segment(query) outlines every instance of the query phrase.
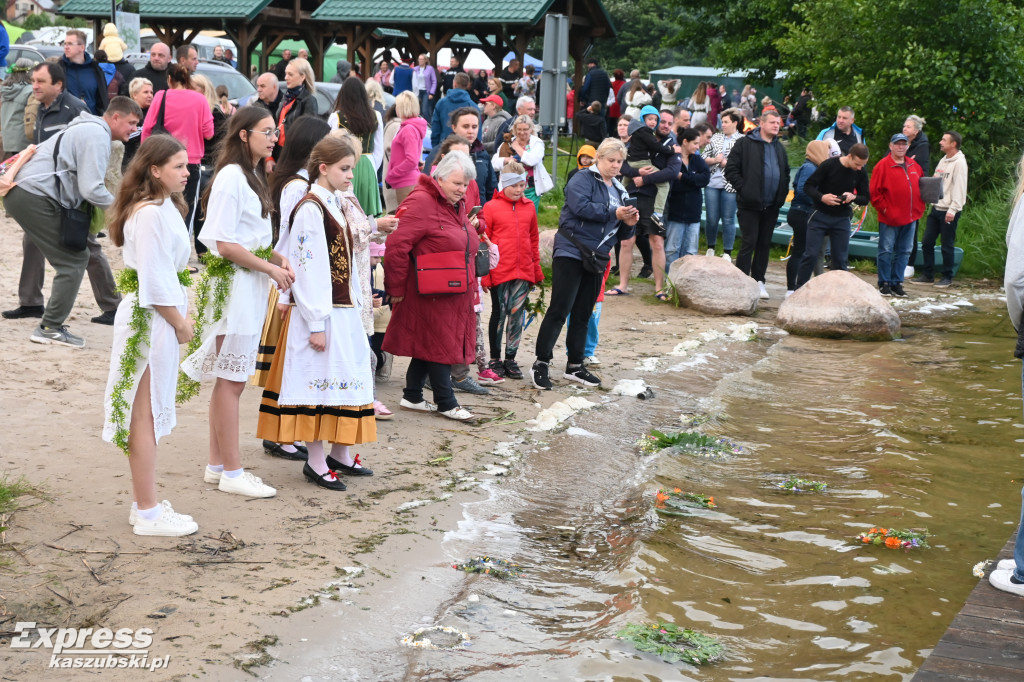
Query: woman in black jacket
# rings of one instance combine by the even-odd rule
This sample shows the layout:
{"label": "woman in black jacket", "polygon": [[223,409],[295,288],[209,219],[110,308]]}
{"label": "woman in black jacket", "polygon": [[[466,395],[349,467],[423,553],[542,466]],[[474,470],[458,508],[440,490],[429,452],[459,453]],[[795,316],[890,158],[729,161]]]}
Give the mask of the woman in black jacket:
{"label": "woman in black jacket", "polygon": [[281,149],[286,143],[288,125],[303,115],[308,114],[316,115],[316,104],[313,95],[315,91],[315,76],[312,68],[307,60],[300,58],[294,58],[289,60],[285,69],[285,83],[286,87],[278,111],[277,119],[279,136],[274,153],[274,159],[278,158]]}
{"label": "woman in black jacket", "polygon": [[565,199],[553,248],[551,298],[539,330],[536,345],[537,358],[532,369],[532,380],[537,389],[550,390],[552,385],[547,372],[554,348],[567,317],[571,316],[566,338],[568,361],[563,377],[587,386],[599,386],[600,379],[588,371],[583,363],[588,323],[603,281],[604,272],[591,272],[584,268],[583,259],[594,252],[602,257],[607,265],[609,252],[625,231],[629,237],[640,216],[637,208],[626,205],[627,193],[616,178],[626,157],[626,146],[618,140],[607,139],[597,148],[595,165],[574,175],[565,190]]}

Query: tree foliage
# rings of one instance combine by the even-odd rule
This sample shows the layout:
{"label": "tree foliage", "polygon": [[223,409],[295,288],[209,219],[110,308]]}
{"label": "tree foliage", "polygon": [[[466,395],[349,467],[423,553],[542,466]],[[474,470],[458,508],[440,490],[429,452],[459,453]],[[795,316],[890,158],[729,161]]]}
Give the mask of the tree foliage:
{"label": "tree foliage", "polygon": [[914,113],[924,117],[935,156],[942,131],[953,129],[964,135],[964,150],[971,165],[971,189],[978,189],[1006,176],[1021,151],[1024,129],[1012,119],[1024,109],[1024,12],[1017,5],[989,0],[806,0],[794,4],[778,0],[754,0],[748,3],[728,3],[723,0],[671,0],[684,16],[671,42],[685,47],[696,41],[707,41],[708,65],[750,72],[755,83],[776,69],[787,72],[791,91],[806,83],[813,88],[818,102],[831,112],[846,104],[857,110],[857,123],[866,129],[874,159],[885,153],[889,136],[900,130],[907,115]]}
{"label": "tree foliage", "polygon": [[626,73],[635,68],[645,73],[658,68],[683,64],[691,65],[700,64],[705,55],[705,50],[698,44],[672,44],[669,39],[675,35],[682,17],[680,8],[662,0],[605,0],[603,4],[611,17],[618,33],[616,38],[598,39],[590,55],[600,60],[602,66],[610,73],[617,68],[623,69]]}

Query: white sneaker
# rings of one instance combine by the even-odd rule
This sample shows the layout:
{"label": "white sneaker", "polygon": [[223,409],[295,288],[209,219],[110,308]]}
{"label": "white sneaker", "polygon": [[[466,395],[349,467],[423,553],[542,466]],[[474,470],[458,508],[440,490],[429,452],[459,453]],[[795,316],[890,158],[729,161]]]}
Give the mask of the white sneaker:
{"label": "white sneaker", "polygon": [[459,421],[466,421],[474,418],[474,415],[464,408],[457,406],[447,411],[440,411],[439,413],[447,418]]}
{"label": "white sneaker", "polygon": [[[138,517],[137,508],[132,508],[129,517],[129,524],[133,526],[135,525]],[[169,501],[164,499],[159,505],[166,511],[175,513]],[[193,521],[193,517],[185,514],[177,514],[187,521]]]}
{"label": "white sneaker", "polygon": [[233,478],[222,476],[219,483],[218,489],[223,492],[231,493],[256,498],[268,498],[276,495],[276,489],[263,483],[262,480],[249,472],[243,472],[240,476]]}
{"label": "white sneaker", "polygon": [[991,572],[989,576],[989,581],[992,586],[999,590],[1015,594],[1019,596],[1024,596],[1024,584],[1016,584],[1010,581],[1014,570],[1008,570],[998,569]]}
{"label": "white sneaker", "polygon": [[403,398],[400,402],[400,409],[429,413],[437,411],[436,405],[425,400],[418,403],[413,403]]}
{"label": "white sneaker", "polygon": [[1011,558],[1012,559],[1005,559],[998,562],[993,570],[1008,570],[1012,571],[1015,570],[1016,566],[1015,560]]}
{"label": "white sneaker", "polygon": [[787,298],[794,294],[796,292],[793,290],[787,290],[785,294],[785,298]]}
{"label": "white sneaker", "polygon": [[727,262],[731,262],[731,257],[729,253],[722,253],[721,258]]}
{"label": "white sneaker", "polygon": [[133,529],[134,534],[145,536],[162,536],[173,537],[189,535],[198,531],[198,525],[190,517],[178,514],[170,510],[169,506],[162,506],[161,514],[157,519],[150,521],[138,516]]}
{"label": "white sneaker", "polygon": [[709,248],[706,253],[706,256],[710,257],[714,257],[715,255],[715,251],[713,248]]}
{"label": "white sneaker", "polygon": [[588,356],[584,358],[584,365],[600,365],[601,363],[599,359],[595,356]]}
{"label": "white sneaker", "polygon": [[204,467],[204,481],[207,483],[216,484],[220,481],[222,477],[222,473],[218,472],[211,471],[208,467]]}
{"label": "white sneaker", "polygon": [[912,265],[908,265],[905,269],[904,276],[904,280],[908,280],[915,275],[915,269]]}
{"label": "white sneaker", "polygon": [[769,299],[770,296],[767,290],[764,282],[758,282],[759,290],[759,299]]}

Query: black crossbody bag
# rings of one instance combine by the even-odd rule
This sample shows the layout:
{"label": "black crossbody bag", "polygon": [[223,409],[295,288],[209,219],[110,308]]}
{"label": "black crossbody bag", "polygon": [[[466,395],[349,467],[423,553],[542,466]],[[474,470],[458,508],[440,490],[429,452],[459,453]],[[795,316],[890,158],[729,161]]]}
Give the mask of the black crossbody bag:
{"label": "black crossbody bag", "polygon": [[60,201],[61,191],[61,185],[57,167],[60,144],[64,134],[62,130],[56,141],[53,154],[57,201],[61,211],[60,228],[60,244],[69,250],[78,251],[86,250],[88,243],[88,239],[92,217],[92,205],[84,201],[78,206],[84,206],[84,209],[79,207],[65,208]]}

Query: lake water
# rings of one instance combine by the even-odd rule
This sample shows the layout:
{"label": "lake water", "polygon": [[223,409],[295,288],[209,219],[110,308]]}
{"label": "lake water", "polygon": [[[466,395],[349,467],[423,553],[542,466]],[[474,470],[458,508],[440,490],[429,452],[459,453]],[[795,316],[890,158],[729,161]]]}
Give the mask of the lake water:
{"label": "lake water", "polygon": [[[583,394],[600,406],[577,414],[560,433],[525,433],[525,441],[501,447],[493,461],[516,460],[509,474],[487,485],[485,498],[463,504],[463,521],[445,536],[440,549],[452,562],[481,554],[511,559],[524,568],[521,578],[505,581],[438,568],[438,579],[423,583],[437,605],[433,621],[469,633],[473,645],[456,653],[402,647],[390,630],[411,631],[418,623],[382,624],[377,663],[351,679],[486,680],[856,680],[909,679],[935,645],[977,581],[970,571],[975,563],[993,557],[1011,536],[1018,518],[1024,431],[1021,414],[1020,363],[1011,357],[1015,335],[1000,302],[992,297],[948,311],[906,316],[902,342],[864,343],[802,339],[762,327],[756,340],[712,339],[680,356],[648,360],[640,376],[655,388],[653,400]],[[662,620],[718,637],[726,649],[723,660],[706,668],[669,664],[614,637],[624,625]],[[718,457],[701,457],[667,450],[644,456],[633,443],[653,428],[676,432],[692,422],[704,433],[736,442],[743,451]],[[857,533],[880,527],[927,529],[932,548],[906,551],[856,544]],[[659,487],[713,495],[718,506],[681,517],[658,514],[653,507]],[[792,474],[829,483],[825,493],[787,493],[771,485]]]}

